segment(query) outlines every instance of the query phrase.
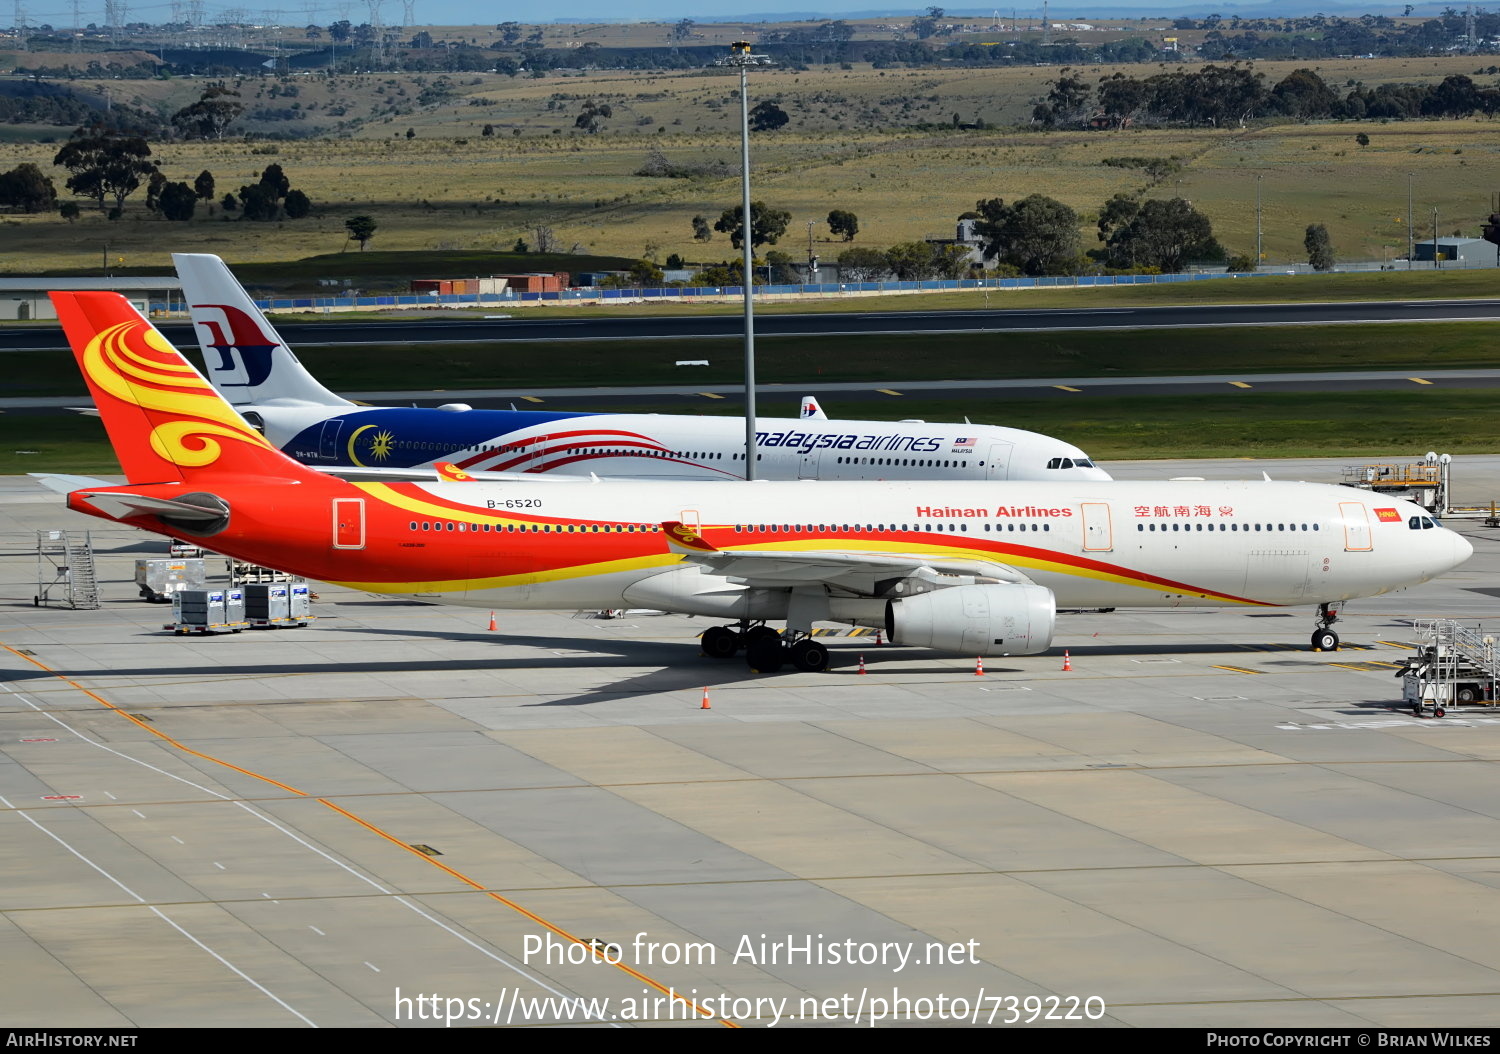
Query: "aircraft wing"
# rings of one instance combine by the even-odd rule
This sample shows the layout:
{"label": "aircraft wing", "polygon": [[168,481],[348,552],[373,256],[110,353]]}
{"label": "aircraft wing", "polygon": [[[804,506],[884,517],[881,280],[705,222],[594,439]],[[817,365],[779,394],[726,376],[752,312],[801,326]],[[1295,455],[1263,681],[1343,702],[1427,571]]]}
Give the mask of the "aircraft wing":
{"label": "aircraft wing", "polygon": [[738,580],[748,585],[770,588],[817,584],[836,585],[859,592],[870,592],[877,581],[916,575],[942,585],[940,576],[973,576],[1009,583],[1028,583],[1032,581],[1021,571],[1008,565],[936,552],[929,554],[917,552],[884,553],[864,550],[785,551],[745,549],[721,550],[707,543],[693,530],[678,522],[662,523],[670,551],[706,568],[710,573]]}
{"label": "aircraft wing", "polygon": [[[443,473],[436,465],[416,466],[406,468],[384,467],[328,466],[307,465],[319,472],[351,482],[448,482],[461,481],[457,475]],[[598,482],[597,477],[590,475],[567,475],[555,473],[494,472],[462,470],[463,480],[516,483]]]}

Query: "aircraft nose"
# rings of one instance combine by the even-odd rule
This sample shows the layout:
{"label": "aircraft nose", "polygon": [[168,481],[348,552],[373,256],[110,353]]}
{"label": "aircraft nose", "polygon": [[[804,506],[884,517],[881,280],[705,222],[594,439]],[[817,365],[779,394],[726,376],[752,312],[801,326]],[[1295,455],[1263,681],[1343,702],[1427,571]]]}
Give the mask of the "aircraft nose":
{"label": "aircraft nose", "polygon": [[1474,549],[1469,540],[1455,532],[1449,531],[1451,537],[1452,553],[1452,562],[1451,566],[1455,567],[1463,563],[1473,555]]}

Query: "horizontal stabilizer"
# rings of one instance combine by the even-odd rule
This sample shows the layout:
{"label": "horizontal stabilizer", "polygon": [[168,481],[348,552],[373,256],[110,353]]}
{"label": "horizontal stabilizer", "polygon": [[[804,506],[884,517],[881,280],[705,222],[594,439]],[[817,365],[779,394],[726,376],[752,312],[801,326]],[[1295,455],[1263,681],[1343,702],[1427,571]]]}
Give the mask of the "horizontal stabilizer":
{"label": "horizontal stabilizer", "polygon": [[120,519],[142,515],[150,515],[177,521],[200,523],[210,523],[222,520],[226,514],[224,508],[212,508],[118,490],[100,491],[87,489],[75,492],[75,497],[84,500],[113,518]]}
{"label": "horizontal stabilizer", "polygon": [[100,488],[116,486],[115,483],[93,477],[53,473],[27,473],[49,489],[59,494],[68,494],[83,488]]}

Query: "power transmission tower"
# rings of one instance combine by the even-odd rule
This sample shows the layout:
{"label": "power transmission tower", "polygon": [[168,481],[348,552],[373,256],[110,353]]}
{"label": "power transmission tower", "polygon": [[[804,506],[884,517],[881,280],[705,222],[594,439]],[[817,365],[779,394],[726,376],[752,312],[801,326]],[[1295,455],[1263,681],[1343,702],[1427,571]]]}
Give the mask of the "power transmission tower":
{"label": "power transmission tower", "polygon": [[14,7],[14,24],[16,28],[18,39],[18,50],[24,52],[28,50],[27,39],[27,27],[26,22],[27,14],[21,0],[16,0]]}
{"label": "power transmission tower", "polygon": [[365,0],[369,11],[369,18],[374,37],[372,56],[374,68],[383,70],[385,66],[385,57],[384,50],[385,46],[383,26],[381,20],[381,9],[383,0]]}
{"label": "power transmission tower", "polygon": [[106,25],[110,32],[112,43],[119,43],[126,16],[126,5],[125,0],[105,0],[105,15]]}
{"label": "power transmission tower", "polygon": [[403,0],[403,29],[410,28],[416,24],[414,13],[415,0]]}

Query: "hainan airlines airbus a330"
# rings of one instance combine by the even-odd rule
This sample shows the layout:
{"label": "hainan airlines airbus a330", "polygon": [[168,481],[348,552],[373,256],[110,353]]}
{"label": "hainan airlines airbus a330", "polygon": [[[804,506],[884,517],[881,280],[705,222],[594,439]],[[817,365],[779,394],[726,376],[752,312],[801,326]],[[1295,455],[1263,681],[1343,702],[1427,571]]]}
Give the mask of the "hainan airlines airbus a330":
{"label": "hainan airlines airbus a330", "polygon": [[[488,608],[656,608],[726,620],[701,636],[704,653],[726,659],[742,648],[756,670],[824,668],[828,652],[809,636],[814,620],[883,627],[893,642],[970,655],[1030,655],[1050,646],[1057,608],[1319,605],[1318,648],[1338,646],[1330,625],[1338,603],[1427,581],[1467,560],[1473,548],[1414,504],[1336,486],[1272,482],[1019,483],[959,482],[697,482],[352,482],[317,472],[283,455],[244,421],[130,304],[114,293],[52,293],[55,305],[129,482],[123,486],[81,486],[67,496],[70,509],[166,535],[200,539],[218,552],[319,580],[386,595]],[[786,620],[781,635],[763,623]]]}
{"label": "hainan airlines airbus a330", "polygon": [[[742,417],[484,410],[454,403],[435,408],[361,406],[329,392],[302,366],[217,255],[172,254],[206,362],[208,379],[277,447],[301,462],[345,474],[429,478],[436,462],[452,462],[467,472],[642,479],[742,479],[745,439]],[[814,402],[800,419],[758,418],[756,476],[763,479],[1109,480],[1077,446],[1027,430],[967,424],[827,420]]]}

